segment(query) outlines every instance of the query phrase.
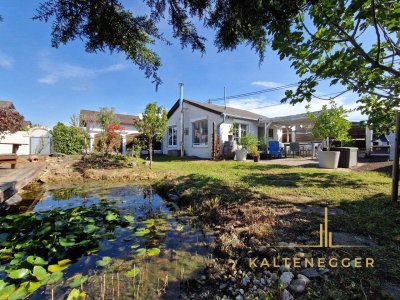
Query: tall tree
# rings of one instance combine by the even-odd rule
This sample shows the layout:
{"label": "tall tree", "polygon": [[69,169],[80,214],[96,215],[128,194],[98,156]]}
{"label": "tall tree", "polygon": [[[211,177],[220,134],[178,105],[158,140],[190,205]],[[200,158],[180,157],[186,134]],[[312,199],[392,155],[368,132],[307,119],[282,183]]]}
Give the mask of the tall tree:
{"label": "tall tree", "polygon": [[134,120],[133,124],[138,130],[142,136],[146,141],[148,145],[150,160],[150,169],[152,165],[153,146],[153,142],[161,141],[167,129],[167,123],[168,121],[167,112],[162,106],[158,106],[157,103],[150,103],[146,106],[145,110],[139,120]]}
{"label": "tall tree", "polygon": [[205,38],[199,35],[193,21],[196,18],[203,21],[204,26],[215,30],[215,44],[219,51],[234,50],[239,44],[248,44],[258,53],[261,63],[268,45],[279,53],[281,59],[289,59],[301,79],[295,91],[288,90],[283,101],[288,101],[293,104],[303,101],[310,101],[315,95],[316,88],[321,80],[329,80],[331,85],[340,84],[345,87],[344,91],[352,91],[360,95],[359,108],[364,113],[374,111],[375,117],[372,121],[390,125],[391,113],[400,103],[400,86],[399,82],[400,68],[400,1],[366,0],[278,0],[265,1],[243,0],[142,0],[149,7],[149,15],[136,16],[117,0],[86,1],[82,0],[47,0],[42,2],[36,14],[37,19],[48,21],[54,17],[52,37],[53,45],[57,47],[77,38],[86,38],[86,50],[92,52],[103,51],[107,48],[113,51],[124,51],[128,58],[144,70],[147,77],[152,77],[157,84],[162,83],[156,72],[162,63],[159,57],[150,47],[157,39],[168,43],[158,29],[159,23],[162,19],[167,19],[173,30],[173,37],[179,39],[183,47],[191,46],[193,50],[205,51]]}

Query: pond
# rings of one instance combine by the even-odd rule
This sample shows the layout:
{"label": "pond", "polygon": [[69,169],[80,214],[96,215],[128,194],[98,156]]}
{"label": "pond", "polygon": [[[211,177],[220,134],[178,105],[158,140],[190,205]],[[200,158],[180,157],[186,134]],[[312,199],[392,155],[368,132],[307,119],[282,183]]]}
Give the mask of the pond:
{"label": "pond", "polygon": [[21,194],[23,200],[17,205],[1,211],[0,222],[0,299],[79,299],[86,297],[86,299],[177,299],[191,280],[199,276],[207,261],[209,252],[206,246],[213,237],[196,229],[191,218],[182,217],[150,187],[142,187],[133,185],[100,187],[83,185],[78,187],[49,190],[31,190]]}

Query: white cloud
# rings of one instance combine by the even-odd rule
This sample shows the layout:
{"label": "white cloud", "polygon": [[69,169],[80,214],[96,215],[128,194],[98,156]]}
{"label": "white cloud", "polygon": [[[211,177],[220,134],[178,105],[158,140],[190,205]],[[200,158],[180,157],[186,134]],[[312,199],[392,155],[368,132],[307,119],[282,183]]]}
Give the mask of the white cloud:
{"label": "white cloud", "polygon": [[68,64],[62,63],[56,63],[44,58],[39,62],[39,68],[46,73],[43,77],[39,78],[38,81],[43,84],[52,85],[64,79],[90,79],[95,78],[98,74],[102,74],[114,72],[118,72],[123,71],[128,66],[124,64],[115,64],[102,68],[88,68],[77,65]]}
{"label": "white cloud", "polygon": [[[240,99],[227,100],[227,106],[248,110],[267,117],[277,117],[286,116],[305,113],[307,111],[305,107],[307,103],[305,102],[294,105],[288,104],[280,104],[276,101],[269,100],[264,96],[261,97]],[[340,105],[343,105],[346,110],[354,110],[357,106],[354,100],[343,95],[336,98],[335,102]],[[310,111],[319,111],[324,104],[329,104],[329,102],[325,100],[313,99],[310,103]],[[352,121],[359,121],[367,118],[358,111],[348,113],[348,119]]]}
{"label": "white cloud", "polygon": [[14,59],[5,54],[4,52],[0,51],[0,67],[6,69],[11,69],[14,63]]}
{"label": "white cloud", "polygon": [[253,85],[265,87],[270,88],[275,88],[280,87],[285,85],[283,84],[278,82],[268,81],[255,81],[251,83]]}

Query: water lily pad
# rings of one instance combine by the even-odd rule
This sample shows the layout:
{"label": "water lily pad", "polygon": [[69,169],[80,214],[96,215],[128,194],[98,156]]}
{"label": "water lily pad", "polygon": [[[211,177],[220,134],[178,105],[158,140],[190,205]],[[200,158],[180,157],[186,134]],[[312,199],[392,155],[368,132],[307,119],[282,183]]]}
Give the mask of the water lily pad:
{"label": "water lily pad", "polygon": [[0,289],[0,298],[1,300],[6,299],[8,299],[11,294],[15,291],[15,286],[14,284],[12,285],[7,285],[4,287]]}
{"label": "water lily pad", "polygon": [[56,272],[51,274],[49,279],[47,283],[48,284],[53,284],[61,280],[62,280],[63,277],[63,273],[61,272]]}
{"label": "water lily pad", "polygon": [[132,246],[131,244],[131,249],[135,249],[140,247],[140,244],[133,244]]}
{"label": "water lily pad", "polygon": [[78,300],[80,297],[80,290],[78,289],[74,289],[76,288],[72,289],[67,298],[67,300]]}
{"label": "water lily pad", "polygon": [[60,245],[64,247],[70,247],[75,245],[75,243],[76,243],[74,238],[60,238],[59,241]]}
{"label": "water lily pad", "polygon": [[140,255],[145,255],[146,253],[146,249],[142,248],[140,248],[135,251],[135,255],[142,256]]}
{"label": "water lily pad", "polygon": [[36,280],[43,281],[47,281],[50,276],[50,274],[41,266],[35,266],[33,269],[32,275],[38,279]]}
{"label": "water lily pad", "polygon": [[129,271],[125,273],[126,277],[133,278],[137,276],[140,272],[140,268],[136,267],[134,268]]}
{"label": "water lily pad", "polygon": [[46,265],[49,263],[47,262],[42,258],[37,256],[28,256],[26,260],[29,263],[33,265],[42,266]]}
{"label": "water lily pad", "polygon": [[155,220],[153,219],[148,219],[142,222],[147,228],[151,227],[155,225]]}
{"label": "water lily pad", "polygon": [[43,282],[29,281],[27,287],[29,295],[30,294],[34,292],[44,284]]}
{"label": "water lily pad", "polygon": [[100,261],[99,259],[96,263],[96,265],[103,267],[109,264],[110,264],[111,260],[112,260],[111,257],[107,256],[103,257]]}
{"label": "water lily pad", "polygon": [[57,264],[52,264],[54,265],[49,265],[48,267],[48,271],[53,273],[60,272],[69,267],[69,265],[65,265],[61,266]]}
{"label": "water lily pad", "polygon": [[147,250],[147,255],[150,256],[154,256],[159,254],[160,253],[160,249],[158,248],[151,248]]}
{"label": "water lily pad", "polygon": [[27,288],[24,286],[20,286],[19,288],[15,290],[12,294],[9,295],[8,300],[17,300],[24,299],[25,297],[28,293]]}
{"label": "water lily pad", "polygon": [[89,224],[84,227],[84,232],[87,233],[92,233],[99,230],[99,227],[95,225],[91,224]]}
{"label": "water lily pad", "polygon": [[21,268],[21,269],[14,270],[9,272],[8,275],[10,278],[15,279],[21,279],[25,277],[30,274],[30,270],[25,268]]}
{"label": "water lily pad", "polygon": [[127,222],[131,222],[130,223],[134,221],[134,217],[130,215],[126,215],[128,216],[124,216],[124,218]]}
{"label": "water lily pad", "polygon": [[81,273],[70,278],[71,279],[74,281],[69,285],[69,287],[74,288],[81,286],[81,284],[82,284],[88,280],[88,276],[87,275],[83,276]]}
{"label": "water lily pad", "polygon": [[113,221],[118,220],[119,216],[116,213],[109,211],[107,215],[106,216],[106,220],[110,222]]}
{"label": "water lily pad", "polygon": [[139,228],[135,233],[136,236],[142,236],[146,235],[150,233],[150,230],[146,228]]}
{"label": "water lily pad", "polygon": [[69,259],[65,259],[60,261],[59,261],[56,263],[60,266],[69,265],[72,261]]}

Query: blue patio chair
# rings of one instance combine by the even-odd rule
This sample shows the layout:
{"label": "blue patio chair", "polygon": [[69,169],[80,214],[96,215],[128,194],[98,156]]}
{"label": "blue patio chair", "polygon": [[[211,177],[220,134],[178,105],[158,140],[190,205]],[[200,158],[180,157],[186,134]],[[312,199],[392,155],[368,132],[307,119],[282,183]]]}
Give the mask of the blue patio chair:
{"label": "blue patio chair", "polygon": [[269,156],[271,157],[275,157],[282,158],[282,150],[279,145],[279,141],[268,141],[268,148]]}

